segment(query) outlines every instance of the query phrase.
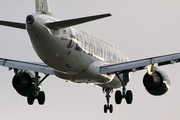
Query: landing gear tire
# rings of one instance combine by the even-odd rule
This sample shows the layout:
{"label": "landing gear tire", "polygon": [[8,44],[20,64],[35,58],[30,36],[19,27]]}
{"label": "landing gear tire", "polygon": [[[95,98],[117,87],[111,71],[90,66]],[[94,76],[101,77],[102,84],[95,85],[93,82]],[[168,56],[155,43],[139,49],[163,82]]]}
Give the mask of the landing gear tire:
{"label": "landing gear tire", "polygon": [[38,102],[41,106],[42,105],[45,103],[45,93],[42,91],[40,91],[38,97]]}
{"label": "landing gear tire", "polygon": [[35,99],[32,91],[30,91],[29,93],[28,91],[27,97],[27,101],[29,105],[33,105],[34,101],[34,99]]}
{"label": "landing gear tire", "polygon": [[106,103],[104,106],[104,113],[107,113],[107,108],[108,110]]}
{"label": "landing gear tire", "polygon": [[128,90],[126,93],[125,97],[126,101],[127,104],[131,104],[133,100],[133,95],[131,90]]}
{"label": "landing gear tire", "polygon": [[122,91],[117,90],[115,94],[115,100],[116,104],[121,104],[122,98],[123,98],[121,92]]}
{"label": "landing gear tire", "polygon": [[111,114],[113,111],[113,105],[112,104],[110,105],[105,104],[104,107],[104,113],[107,113],[108,109]]}
{"label": "landing gear tire", "polygon": [[110,99],[111,95],[110,97],[110,92],[112,92],[112,89],[103,88],[103,92],[106,92],[106,97],[105,95],[107,102],[108,103],[104,105],[104,113],[107,113],[108,109],[109,110],[111,114],[113,112],[113,108],[112,104],[109,104]]}
{"label": "landing gear tire", "polygon": [[114,112],[113,111],[113,108],[112,103],[109,108],[110,113]]}

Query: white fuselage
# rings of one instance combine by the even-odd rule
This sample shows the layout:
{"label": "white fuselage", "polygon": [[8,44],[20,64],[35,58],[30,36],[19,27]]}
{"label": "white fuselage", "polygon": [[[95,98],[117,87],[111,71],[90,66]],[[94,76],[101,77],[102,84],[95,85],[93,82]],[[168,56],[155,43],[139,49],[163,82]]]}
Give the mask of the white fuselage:
{"label": "white fuselage", "polygon": [[112,63],[120,63],[128,61],[127,56],[118,48],[93,36],[82,31],[71,27],[60,29],[51,29],[46,26],[45,23],[59,21],[58,19],[53,17],[54,16],[39,14],[34,14],[34,20],[33,24],[27,24],[27,29],[34,49],[43,62],[54,69],[54,74],[58,77],[74,83],[91,83],[97,85],[101,87],[113,89],[114,88],[118,88],[122,86],[121,82],[116,78],[114,74],[109,75],[103,74],[99,74],[100,66]]}

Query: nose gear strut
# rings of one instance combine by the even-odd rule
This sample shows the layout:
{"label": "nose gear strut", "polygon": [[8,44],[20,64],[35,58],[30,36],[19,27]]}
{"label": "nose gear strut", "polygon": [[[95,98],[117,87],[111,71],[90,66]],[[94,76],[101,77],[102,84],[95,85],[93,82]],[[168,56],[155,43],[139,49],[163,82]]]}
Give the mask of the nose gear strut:
{"label": "nose gear strut", "polygon": [[112,89],[103,88],[103,92],[106,92],[106,97],[105,95],[107,102],[107,104],[104,105],[104,113],[107,113],[107,110],[111,111],[109,112],[112,113],[113,111],[113,105],[111,104],[109,104],[109,102],[111,95],[110,97],[110,92],[112,92]]}

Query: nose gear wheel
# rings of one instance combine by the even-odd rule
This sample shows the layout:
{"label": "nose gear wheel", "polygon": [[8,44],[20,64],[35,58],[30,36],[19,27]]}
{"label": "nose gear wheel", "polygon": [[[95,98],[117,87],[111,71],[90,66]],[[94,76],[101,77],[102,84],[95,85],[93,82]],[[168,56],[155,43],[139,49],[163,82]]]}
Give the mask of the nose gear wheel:
{"label": "nose gear wheel", "polygon": [[107,102],[108,103],[104,105],[104,113],[107,113],[108,109],[111,114],[113,111],[113,105],[111,104],[109,104],[109,100],[111,96],[110,97],[110,92],[112,92],[112,90],[110,89],[103,88],[103,92],[106,92],[106,97],[105,95]]}

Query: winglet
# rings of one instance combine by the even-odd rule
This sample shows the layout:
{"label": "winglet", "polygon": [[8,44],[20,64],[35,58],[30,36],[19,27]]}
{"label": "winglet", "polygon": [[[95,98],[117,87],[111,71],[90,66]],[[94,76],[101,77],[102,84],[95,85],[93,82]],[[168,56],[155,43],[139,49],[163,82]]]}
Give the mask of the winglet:
{"label": "winglet", "polygon": [[111,16],[112,15],[108,13],[108,14],[97,15],[93,16],[86,17],[73,19],[61,21],[56,22],[46,23],[47,26],[52,29],[62,29],[63,28],[72,26],[88,22],[93,21],[99,19],[100,19]]}

